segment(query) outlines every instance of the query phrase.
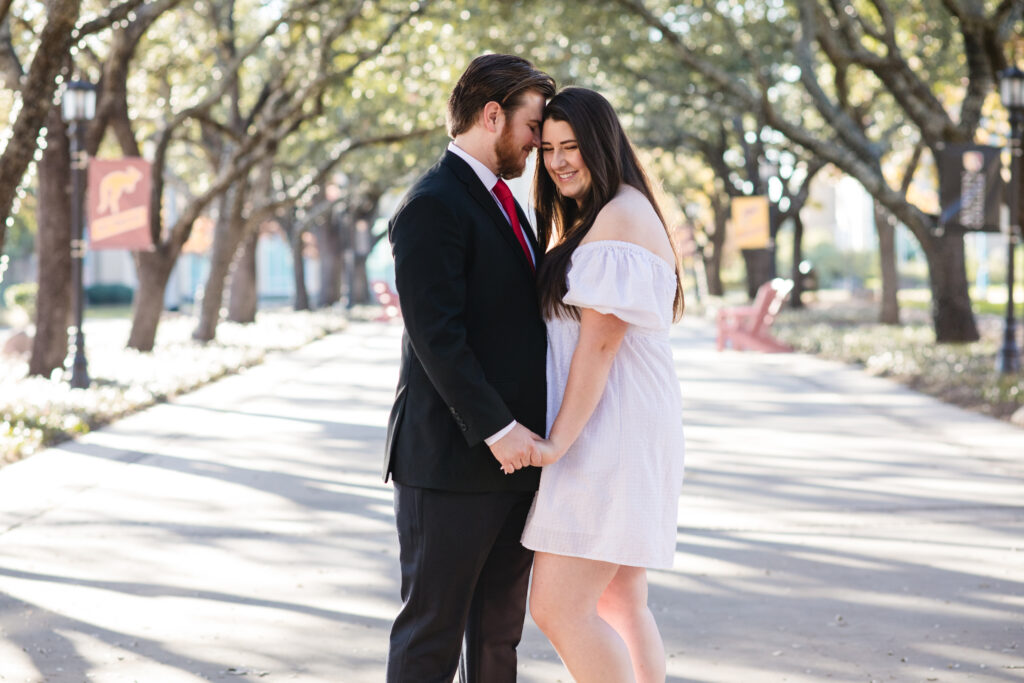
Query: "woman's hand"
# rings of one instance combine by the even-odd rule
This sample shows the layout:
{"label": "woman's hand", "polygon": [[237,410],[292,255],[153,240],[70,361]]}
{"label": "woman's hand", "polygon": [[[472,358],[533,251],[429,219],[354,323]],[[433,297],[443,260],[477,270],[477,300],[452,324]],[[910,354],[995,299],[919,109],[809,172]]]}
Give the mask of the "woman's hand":
{"label": "woman's hand", "polygon": [[565,453],[565,449],[559,447],[559,445],[550,439],[541,439],[539,438],[535,440],[530,464],[533,466],[543,466],[552,464],[562,457]]}

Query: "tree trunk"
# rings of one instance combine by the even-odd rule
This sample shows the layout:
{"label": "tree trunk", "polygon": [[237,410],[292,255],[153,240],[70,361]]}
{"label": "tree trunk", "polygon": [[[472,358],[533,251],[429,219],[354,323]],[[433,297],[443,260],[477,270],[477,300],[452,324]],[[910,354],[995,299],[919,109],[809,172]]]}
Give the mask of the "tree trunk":
{"label": "tree trunk", "polygon": [[746,267],[748,297],[753,300],[760,286],[771,280],[774,260],[774,253],[772,249],[761,248],[759,249],[743,249],[742,254]]}
{"label": "tree trunk", "polygon": [[354,257],[351,277],[352,287],[349,295],[350,304],[370,304],[370,291],[369,282],[366,264],[367,260],[367,255],[356,252]]}
{"label": "tree trunk", "polygon": [[295,292],[294,307],[295,311],[310,310],[308,291],[306,285],[304,255],[303,231],[293,226],[294,233],[290,239],[293,266],[294,286]]}
{"label": "tree trunk", "polygon": [[879,239],[879,250],[881,281],[881,302],[879,316],[879,323],[893,325],[900,325],[900,311],[898,299],[898,273],[896,259],[894,218],[876,201],[874,207],[876,229]]}
{"label": "tree trunk", "polygon": [[708,291],[711,296],[723,296],[724,290],[721,275],[722,258],[726,234],[726,224],[728,215],[726,207],[715,201],[712,206],[715,227],[714,231],[710,236],[710,249],[706,247],[702,250],[707,277]]}
{"label": "tree trunk", "polygon": [[68,351],[68,329],[71,318],[73,289],[71,274],[71,198],[70,152],[66,129],[58,107],[53,107],[47,119],[46,149],[38,164],[38,199],[36,249],[38,260],[38,289],[36,307],[36,328],[29,365],[29,374],[49,377],[55,369],[62,367]]}
{"label": "tree trunk", "polygon": [[334,217],[329,215],[320,224],[317,232],[321,274],[318,301],[318,306],[322,308],[332,306],[340,301],[344,274],[343,261],[343,250],[340,227]]}
{"label": "tree trunk", "polygon": [[792,263],[791,276],[793,283],[789,304],[792,309],[800,309],[804,307],[802,296],[804,292],[804,277],[800,270],[800,265],[803,261],[802,246],[804,227],[799,210],[792,213],[793,229]]}
{"label": "tree trunk", "polygon": [[228,311],[228,319],[233,322],[240,323],[254,323],[258,307],[257,267],[256,263],[257,249],[260,233],[258,229],[253,229],[244,239],[237,253],[234,265],[232,269],[231,284]]}
{"label": "tree trunk", "polygon": [[132,326],[126,347],[144,352],[153,351],[158,325],[163,311],[166,286],[177,258],[177,254],[168,254],[162,248],[152,252],[135,252],[136,269],[139,285],[134,297]]}
{"label": "tree trunk", "polygon": [[352,256],[349,278],[350,285],[348,295],[349,306],[371,303],[371,299],[367,268],[367,259],[375,243],[371,234],[371,226],[376,217],[378,204],[380,195],[366,195],[366,203],[361,208],[360,213],[350,228],[348,242]]}
{"label": "tree trunk", "polygon": [[965,262],[963,234],[947,230],[942,236],[930,239],[924,249],[929,269],[933,321],[937,343],[958,343],[978,341],[979,335],[970,302]]}
{"label": "tree trunk", "polygon": [[[219,322],[224,295],[234,258],[241,240],[233,224],[237,222],[233,210],[221,212],[217,220],[212,248],[210,268],[204,288],[197,327],[193,334],[193,339],[203,342],[209,342],[215,338],[217,325]],[[226,200],[230,200],[231,194],[225,196]],[[241,192],[236,188],[235,193]],[[222,205],[230,202],[224,201]]]}

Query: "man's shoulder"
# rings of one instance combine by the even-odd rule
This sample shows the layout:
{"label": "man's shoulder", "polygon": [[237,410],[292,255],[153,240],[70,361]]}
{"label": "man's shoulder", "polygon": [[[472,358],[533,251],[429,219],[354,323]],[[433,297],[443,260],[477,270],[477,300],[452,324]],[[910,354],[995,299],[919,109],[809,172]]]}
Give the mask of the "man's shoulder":
{"label": "man's shoulder", "polygon": [[453,169],[449,159],[442,158],[416,180],[410,188],[405,197],[403,204],[408,203],[409,200],[420,197],[439,196],[443,197],[459,190],[461,184]]}
{"label": "man's shoulder", "polygon": [[467,194],[466,184],[459,176],[458,164],[466,163],[449,153],[419,177],[405,195],[395,212],[395,216],[409,210],[417,211],[423,209],[434,211],[450,212],[460,204],[459,200]]}

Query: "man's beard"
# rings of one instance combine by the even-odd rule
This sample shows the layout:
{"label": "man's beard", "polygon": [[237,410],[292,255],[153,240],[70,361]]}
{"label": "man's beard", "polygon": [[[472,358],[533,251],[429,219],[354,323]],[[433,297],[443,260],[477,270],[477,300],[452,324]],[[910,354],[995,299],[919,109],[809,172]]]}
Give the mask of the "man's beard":
{"label": "man's beard", "polygon": [[514,143],[511,129],[507,124],[495,145],[495,154],[497,158],[497,175],[502,178],[509,179],[519,177],[525,169],[526,161],[521,147],[516,147]]}

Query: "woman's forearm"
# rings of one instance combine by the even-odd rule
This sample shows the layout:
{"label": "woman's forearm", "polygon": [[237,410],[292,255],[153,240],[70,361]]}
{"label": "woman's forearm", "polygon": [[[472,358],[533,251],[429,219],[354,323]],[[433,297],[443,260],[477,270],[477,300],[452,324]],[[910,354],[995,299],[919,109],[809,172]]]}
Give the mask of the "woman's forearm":
{"label": "woman's forearm", "polygon": [[577,438],[593,413],[603,394],[614,358],[629,325],[612,314],[601,314],[588,308],[581,311],[581,327],[579,339],[571,361],[567,383],[559,411],[553,423],[549,438],[554,446],[558,457],[564,454]]}

